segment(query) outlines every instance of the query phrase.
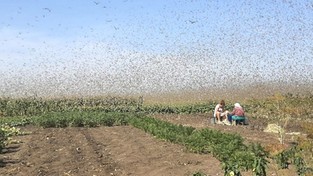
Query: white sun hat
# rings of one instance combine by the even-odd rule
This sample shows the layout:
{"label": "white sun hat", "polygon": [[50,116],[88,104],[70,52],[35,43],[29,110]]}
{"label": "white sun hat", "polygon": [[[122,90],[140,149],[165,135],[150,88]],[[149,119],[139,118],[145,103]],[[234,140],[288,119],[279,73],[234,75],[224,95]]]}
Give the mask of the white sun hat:
{"label": "white sun hat", "polygon": [[240,107],[242,106],[238,103],[235,103],[234,106],[236,107]]}

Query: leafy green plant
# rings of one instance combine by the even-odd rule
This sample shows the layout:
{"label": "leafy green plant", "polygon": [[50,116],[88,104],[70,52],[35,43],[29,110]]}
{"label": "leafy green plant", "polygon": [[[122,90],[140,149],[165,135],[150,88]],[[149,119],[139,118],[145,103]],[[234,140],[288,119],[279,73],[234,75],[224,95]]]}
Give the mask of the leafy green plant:
{"label": "leafy green plant", "polygon": [[312,168],[307,167],[306,163],[301,154],[302,150],[300,146],[298,145],[296,145],[289,149],[290,156],[292,160],[292,163],[295,165],[297,173],[300,176],[305,176],[308,172],[312,172]]}
{"label": "leafy green plant", "polygon": [[280,153],[275,156],[274,159],[279,167],[279,169],[287,169],[289,165],[289,159],[290,157],[288,152],[286,151],[284,151]]}
{"label": "leafy green plant", "polygon": [[205,176],[207,175],[200,171],[193,173],[192,176]]}
{"label": "leafy green plant", "polygon": [[263,147],[259,144],[251,144],[250,146],[250,150],[252,151],[254,156],[253,169],[253,175],[256,176],[266,176],[266,170],[267,164],[270,162],[267,159],[269,156],[268,152],[265,151]]}
{"label": "leafy green plant", "polygon": [[23,132],[20,130],[21,129],[7,124],[1,124],[0,127],[0,154],[2,150],[6,145],[7,145],[11,143],[21,142],[19,141],[13,140],[12,137],[15,136],[29,134],[25,132]]}
{"label": "leafy green plant", "polygon": [[231,176],[229,175],[236,176],[241,176],[241,171],[246,171],[252,169],[252,165],[254,160],[254,156],[250,153],[252,152],[246,152],[249,150],[236,150],[238,151],[234,151],[232,155],[230,155],[228,159],[224,159],[222,162],[222,167],[224,171],[224,175],[227,176]]}
{"label": "leafy green plant", "polygon": [[307,170],[307,166],[306,168],[303,158],[300,156],[295,156],[294,160],[293,161],[296,167],[297,173],[299,176],[304,176]]}
{"label": "leafy green plant", "polygon": [[0,131],[0,154],[2,150],[5,146],[5,142],[7,139],[7,135],[6,137],[5,130],[4,132],[1,128]]}

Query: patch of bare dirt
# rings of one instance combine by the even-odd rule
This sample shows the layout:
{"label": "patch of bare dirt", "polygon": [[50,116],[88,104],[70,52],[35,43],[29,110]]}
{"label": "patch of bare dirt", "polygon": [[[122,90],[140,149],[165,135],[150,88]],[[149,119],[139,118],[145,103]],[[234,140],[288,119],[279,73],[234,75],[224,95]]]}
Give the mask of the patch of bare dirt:
{"label": "patch of bare dirt", "polygon": [[52,128],[44,129],[30,126],[22,129],[33,133],[29,135],[16,137],[15,139],[23,141],[23,143],[9,146],[9,148],[14,146],[14,150],[8,151],[0,155],[2,159],[2,165],[0,168],[0,175],[28,176],[32,175],[37,176],[42,176],[47,175],[51,176],[68,175],[79,176],[94,175],[99,176],[114,175],[127,176],[134,175],[138,176],[143,175],[159,176],[166,175],[191,175],[198,171],[212,175],[222,175],[220,164],[216,159],[209,155],[204,155],[196,154],[185,151],[184,147],[160,140],[140,130],[130,126],[116,127],[80,128]]}

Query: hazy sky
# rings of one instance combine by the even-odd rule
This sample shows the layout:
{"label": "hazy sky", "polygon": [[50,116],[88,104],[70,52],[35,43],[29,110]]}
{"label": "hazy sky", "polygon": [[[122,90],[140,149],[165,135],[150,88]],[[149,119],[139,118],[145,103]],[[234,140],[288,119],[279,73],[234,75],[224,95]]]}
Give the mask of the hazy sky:
{"label": "hazy sky", "polygon": [[0,8],[0,74],[1,78],[0,95],[50,95],[126,93],[140,93],[166,91],[221,88],[227,85],[236,87],[246,83],[257,83],[269,81],[302,84],[313,84],[313,0],[238,0],[234,1],[228,0],[116,0],[106,1],[92,0],[2,0]]}

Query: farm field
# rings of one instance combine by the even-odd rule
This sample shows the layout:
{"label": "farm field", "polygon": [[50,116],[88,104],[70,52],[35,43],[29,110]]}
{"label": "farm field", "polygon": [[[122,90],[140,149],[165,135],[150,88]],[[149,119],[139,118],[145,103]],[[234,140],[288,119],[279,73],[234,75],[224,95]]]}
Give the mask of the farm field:
{"label": "farm field", "polygon": [[[198,171],[211,175],[224,175],[219,161],[210,155],[206,154],[197,154],[189,152],[182,146],[161,140],[157,139],[141,130],[130,126],[103,127],[91,128],[78,127],[58,128],[40,128],[33,126],[22,127],[22,131],[32,132],[28,135],[14,137],[23,142],[20,144],[14,144],[10,145],[1,157],[3,161],[0,171],[0,175],[82,175],[170,175],[191,175]],[[227,126],[208,126],[206,117],[200,115],[196,116],[188,115],[179,116],[175,115],[165,115],[156,117],[166,120],[172,119],[172,123],[179,123],[194,126],[198,128],[214,128],[225,131],[232,132],[238,132],[249,140],[261,142],[264,144],[272,143],[277,141],[277,135],[269,134],[259,131],[253,131],[242,126],[231,127]],[[280,175],[294,175],[295,171],[291,169],[278,171]],[[276,174],[273,167],[269,172],[271,176]],[[251,175],[251,173],[246,173],[245,175]]]}
{"label": "farm field", "polygon": [[[0,175],[76,175],[80,176],[85,175],[162,175],[224,175],[224,171],[220,159],[212,153],[200,152],[191,152],[186,146],[154,136],[148,132],[134,126],[135,122],[124,123],[120,118],[118,121],[119,125],[110,125],[106,119],[96,119],[104,116],[105,112],[100,113],[95,110],[98,108],[91,107],[92,112],[87,111],[75,112],[58,112],[50,114],[36,116],[32,116],[33,122],[24,126],[19,126],[20,130],[26,134],[12,137],[15,142],[10,143],[4,147],[0,156]],[[278,134],[263,132],[268,123],[272,123],[273,120],[262,118],[255,118],[256,116],[251,109],[249,112],[249,125],[227,126],[210,124],[208,118],[211,114],[211,111],[203,112],[202,105],[199,106],[201,113],[172,113],[174,111],[188,111],[192,112],[197,110],[191,108],[186,110],[182,107],[177,109],[169,107],[165,108],[161,106],[157,111],[171,112],[171,113],[148,113],[148,117],[184,127],[192,127],[197,130],[208,129],[222,132],[222,134],[239,134],[243,139],[245,143],[260,143],[265,149],[274,150],[280,150],[280,139]],[[297,138],[304,136],[303,122],[312,124],[310,118],[303,121],[293,120],[289,120],[288,124],[284,126],[285,133],[284,138],[284,146],[290,146],[297,142]],[[293,176],[298,174],[293,163],[286,169],[279,169],[276,163],[272,160],[267,164],[266,171],[267,175],[280,175]],[[91,117],[98,116],[94,119],[110,126],[94,125],[96,121],[80,121],[89,116]],[[251,170],[246,171],[241,171],[242,176],[248,176],[253,175]],[[67,126],[68,122],[63,120],[72,119],[73,125]],[[151,110],[156,109],[152,107],[142,107],[142,109]],[[89,124],[89,127],[80,127],[81,124]],[[22,113],[35,113],[30,110]],[[75,119],[77,115],[84,118],[79,119]],[[116,108],[115,106],[115,110],[119,110],[123,109],[122,107]],[[295,132],[296,135],[291,135],[287,133]],[[54,125],[49,119],[55,120]],[[9,114],[9,111],[5,112],[3,109],[3,113]],[[211,152],[218,154],[214,149]],[[56,129],[53,125],[60,126]],[[285,111],[288,109],[280,107]],[[146,125],[150,127],[153,123]],[[218,150],[222,151],[222,147]]]}

